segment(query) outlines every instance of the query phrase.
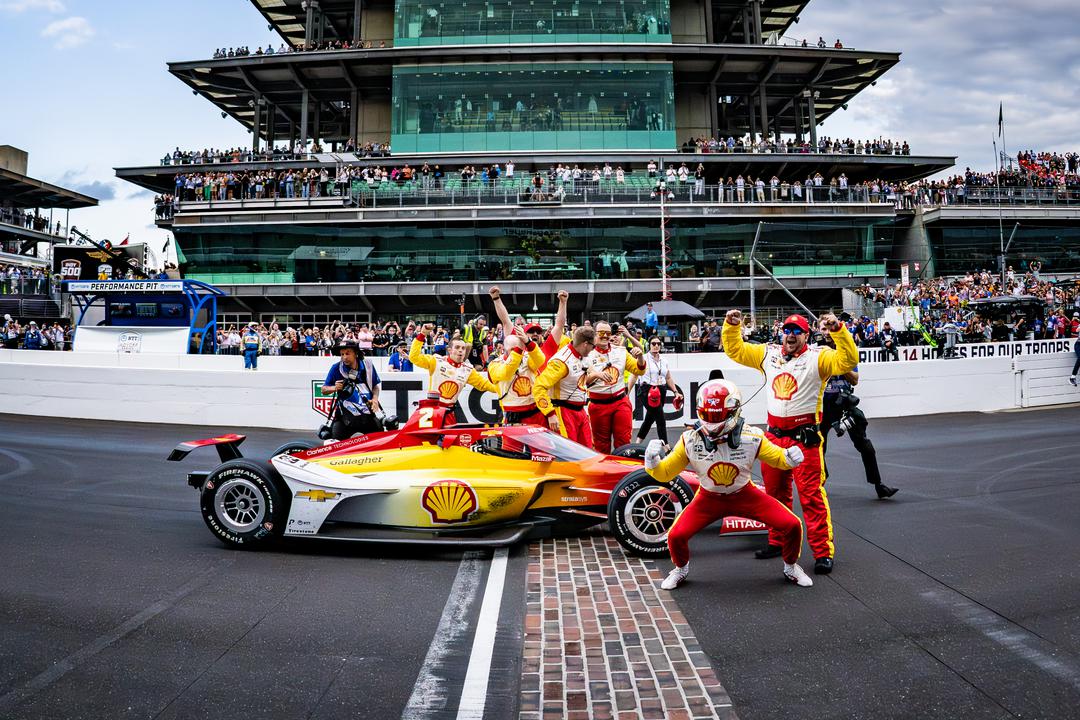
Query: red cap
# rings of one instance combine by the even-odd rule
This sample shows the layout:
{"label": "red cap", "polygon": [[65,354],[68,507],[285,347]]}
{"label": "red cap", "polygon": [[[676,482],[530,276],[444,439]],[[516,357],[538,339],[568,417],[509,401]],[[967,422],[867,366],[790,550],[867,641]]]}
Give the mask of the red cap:
{"label": "red cap", "polygon": [[535,332],[543,332],[541,325],[537,323],[529,323],[524,328],[524,332],[528,333]]}
{"label": "red cap", "polygon": [[794,326],[802,330],[803,333],[809,333],[809,325],[807,320],[801,315],[793,314],[785,319],[781,327]]}

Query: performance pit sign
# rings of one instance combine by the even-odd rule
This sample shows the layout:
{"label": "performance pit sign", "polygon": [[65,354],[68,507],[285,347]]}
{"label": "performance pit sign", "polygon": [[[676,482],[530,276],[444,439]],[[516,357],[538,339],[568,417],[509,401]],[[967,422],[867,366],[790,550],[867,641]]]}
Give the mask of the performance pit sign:
{"label": "performance pit sign", "polygon": [[[952,357],[964,359],[993,358],[1012,358],[1022,356],[1054,354],[1072,352],[1074,339],[1057,339],[1055,340],[1035,340],[1008,342],[959,344],[953,348]],[[901,346],[897,348],[899,361],[911,361],[941,359],[947,350],[943,344],[937,348],[926,346]],[[887,361],[885,351],[880,349],[859,349],[859,364]]]}
{"label": "performance pit sign", "polygon": [[74,293],[122,293],[126,292],[149,293],[183,292],[183,281],[74,281],[66,283],[66,291]]}

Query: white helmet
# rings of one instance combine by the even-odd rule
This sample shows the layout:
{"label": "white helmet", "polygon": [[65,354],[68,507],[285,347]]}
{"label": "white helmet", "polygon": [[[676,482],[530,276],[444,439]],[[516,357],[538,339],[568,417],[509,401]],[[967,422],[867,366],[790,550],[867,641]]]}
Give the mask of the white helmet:
{"label": "white helmet", "polygon": [[742,403],[741,393],[735,384],[727,380],[718,379],[709,381],[700,386],[697,392],[696,411],[705,432],[714,439],[720,439],[731,433],[739,425]]}

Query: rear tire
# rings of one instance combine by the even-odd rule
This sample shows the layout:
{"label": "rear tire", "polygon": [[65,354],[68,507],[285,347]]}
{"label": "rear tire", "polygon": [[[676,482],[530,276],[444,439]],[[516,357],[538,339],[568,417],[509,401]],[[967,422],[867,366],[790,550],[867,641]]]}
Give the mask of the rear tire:
{"label": "rear tire", "polygon": [[667,533],[676,518],[693,498],[693,492],[688,484],[679,477],[667,484],[658,482],[643,469],[630,472],[613,490],[608,503],[609,530],[627,553],[642,557],[659,557],[668,555]]}
{"label": "rear tire", "polygon": [[246,459],[235,459],[223,463],[208,475],[200,495],[201,514],[210,531],[228,547],[240,549],[264,547],[282,534],[288,513],[286,494],[281,492],[282,485],[275,469]]}
{"label": "rear tire", "polygon": [[311,440],[294,440],[286,443],[277,448],[272,454],[271,457],[287,453],[291,454],[304,451],[310,450],[321,446],[321,443]]}
{"label": "rear tire", "polygon": [[612,451],[611,455],[616,456],[643,460],[647,444],[642,442],[632,442],[620,446]]}

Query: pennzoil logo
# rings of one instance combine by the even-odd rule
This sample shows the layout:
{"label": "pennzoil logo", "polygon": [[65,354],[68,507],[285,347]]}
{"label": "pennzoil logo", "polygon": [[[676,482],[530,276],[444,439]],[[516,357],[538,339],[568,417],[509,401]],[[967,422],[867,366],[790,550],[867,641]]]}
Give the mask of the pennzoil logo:
{"label": "pennzoil logo", "polygon": [[775,377],[771,385],[772,390],[776,399],[785,401],[789,400],[794,396],[798,389],[798,383],[795,377],[789,373],[781,373]]}
{"label": "pennzoil logo", "polygon": [[531,395],[533,385],[532,381],[528,376],[520,375],[515,378],[511,386],[511,389],[520,396],[524,396]]}
{"label": "pennzoil logo", "polygon": [[305,498],[312,502],[323,502],[335,499],[341,494],[334,492],[330,492],[319,489],[312,489],[310,490],[301,491],[296,493],[295,497],[300,498]]}
{"label": "pennzoil logo", "polygon": [[430,515],[433,523],[448,524],[466,521],[477,509],[478,505],[476,493],[470,485],[462,481],[456,480],[440,480],[428,486],[421,495],[421,505]]}
{"label": "pennzoil logo", "polygon": [[448,380],[441,383],[438,387],[438,391],[441,398],[448,400],[454,398],[457,394],[459,390],[458,383]]}
{"label": "pennzoil logo", "polygon": [[732,486],[739,475],[739,468],[731,463],[723,462],[719,462],[712,465],[707,471],[707,475],[716,485],[725,487]]}

